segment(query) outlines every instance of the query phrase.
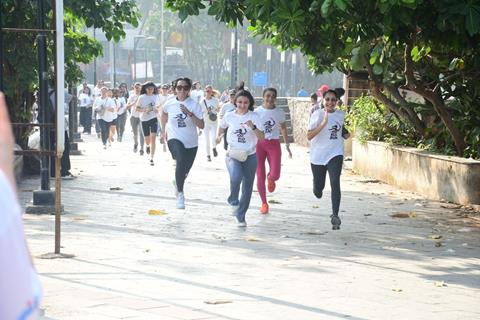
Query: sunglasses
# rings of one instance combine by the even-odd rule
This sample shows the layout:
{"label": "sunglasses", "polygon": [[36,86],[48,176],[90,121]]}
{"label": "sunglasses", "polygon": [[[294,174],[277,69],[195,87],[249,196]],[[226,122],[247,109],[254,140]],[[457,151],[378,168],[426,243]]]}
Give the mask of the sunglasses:
{"label": "sunglasses", "polygon": [[338,100],[334,98],[326,98],[323,100],[327,101],[331,101],[334,102]]}
{"label": "sunglasses", "polygon": [[190,89],[190,87],[188,86],[177,85],[176,87],[176,91],[177,90],[181,91],[179,90],[189,91]]}

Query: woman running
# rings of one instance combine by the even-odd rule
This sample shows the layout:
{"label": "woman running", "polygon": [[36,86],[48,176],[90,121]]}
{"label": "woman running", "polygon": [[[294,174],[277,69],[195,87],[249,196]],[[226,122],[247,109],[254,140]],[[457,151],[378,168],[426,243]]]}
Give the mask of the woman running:
{"label": "woman running", "polygon": [[[268,192],[274,192],[276,185],[276,181],[280,178],[281,164],[281,156],[280,131],[284,139],[286,148],[290,158],[292,155],[289,145],[284,111],[275,105],[277,94],[276,88],[266,88],[263,92],[263,105],[254,110],[259,116],[261,120],[263,130],[265,135],[265,139],[257,143],[256,148],[258,164],[256,173],[257,179],[257,187],[262,203],[260,211],[263,215],[269,213],[269,206],[267,202],[266,195],[265,179],[267,179]],[[265,162],[267,159],[269,166],[269,172],[266,176]]]}
{"label": "woman running", "polygon": [[141,114],[140,118],[142,122],[142,127],[146,145],[146,153],[150,155],[150,165],[153,166],[154,164],[154,159],[156,139],[156,135],[158,130],[157,111],[156,105],[157,101],[157,89],[156,85],[152,82],[146,82],[142,87],[138,101],[136,105],[136,110],[142,113]]}
{"label": "woman running", "polygon": [[[227,154],[226,161],[227,168],[230,176],[230,194],[227,200],[232,209],[232,213],[236,216],[239,227],[247,227],[245,217],[250,203],[257,164],[256,147],[257,141],[265,139],[259,116],[253,111],[254,107],[254,99],[250,92],[241,88],[236,94],[234,100],[236,107],[235,111],[226,113],[221,122],[217,137],[216,142],[220,143],[226,128],[228,128],[227,137],[226,137],[229,147]],[[239,200],[240,186],[242,187],[242,193]]]}
{"label": "woman running", "polygon": [[327,171],[328,171],[331,188],[332,213],[331,218],[332,229],[336,230],[340,229],[341,220],[338,215],[341,197],[340,182],[340,177],[343,163],[344,139],[348,139],[350,135],[347,131],[343,130],[345,113],[343,111],[336,109],[337,93],[333,90],[328,90],[323,93],[323,99],[324,109],[318,109],[314,111],[310,118],[307,137],[310,142],[310,154],[311,168],[313,176],[313,193],[318,198],[322,197]]}
{"label": "woman running", "polygon": [[127,109],[130,109],[131,113],[130,119],[130,123],[132,128],[134,139],[134,145],[133,152],[136,153],[138,149],[138,144],[140,141],[140,151],[139,153],[141,157],[144,153],[144,140],[143,131],[141,127],[141,122],[140,118],[141,114],[140,112],[136,110],[136,105],[140,96],[141,89],[142,85],[138,82],[134,84],[134,90],[129,96],[127,104]]}
{"label": "woman running", "polygon": [[122,88],[118,88],[120,89],[114,89],[113,93],[117,111],[117,140],[118,142],[122,142],[125,129],[125,127],[127,116],[127,104],[125,96],[126,91]]}
{"label": "woman running", "polygon": [[118,115],[117,114],[117,106],[114,98],[113,97],[113,90],[108,88],[107,95],[109,102],[109,104],[113,104],[114,108],[112,112],[113,116],[112,115],[113,119],[110,124],[109,129],[109,135],[108,139],[109,143],[109,146],[111,146],[111,143],[114,142],[114,137],[116,133],[116,128]]}
{"label": "woman running", "polygon": [[94,105],[94,109],[96,112],[99,125],[101,132],[101,138],[105,150],[107,147],[107,141],[109,138],[110,128],[113,122],[114,118],[115,104],[113,100],[107,96],[108,88],[102,86],[101,91],[101,96],[95,99]]}
{"label": "woman running", "polygon": [[185,209],[184,184],[186,178],[194,162],[198,147],[198,139],[197,128],[204,129],[203,111],[198,103],[188,96],[192,86],[192,81],[188,78],[178,78],[173,83],[173,88],[176,93],[176,97],[167,100],[163,107],[161,119],[162,132],[161,133],[161,140],[163,144],[168,135],[168,140],[167,144],[173,158],[176,162],[175,178],[174,184],[177,203],[176,205],[178,209]]}
{"label": "woman running", "polygon": [[205,122],[204,134],[206,145],[207,161],[211,161],[211,154],[210,149],[212,146],[213,156],[217,157],[218,153],[216,149],[215,139],[218,125],[218,121],[217,117],[219,110],[219,101],[214,95],[214,91],[212,85],[206,85],[205,88],[205,97],[201,100],[200,105],[203,110]]}

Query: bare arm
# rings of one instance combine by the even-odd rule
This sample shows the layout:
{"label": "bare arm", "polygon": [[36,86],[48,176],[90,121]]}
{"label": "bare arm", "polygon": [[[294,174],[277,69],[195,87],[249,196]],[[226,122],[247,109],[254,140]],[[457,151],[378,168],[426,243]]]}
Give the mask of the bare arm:
{"label": "bare arm", "polygon": [[281,133],[284,139],[285,144],[287,152],[289,153],[289,157],[291,158],[292,157],[292,153],[290,149],[287,129],[286,122],[285,122],[281,124]]}
{"label": "bare arm", "polygon": [[222,138],[223,137],[225,133],[225,129],[220,127],[219,127],[217,135],[216,142],[218,145],[221,142]]}

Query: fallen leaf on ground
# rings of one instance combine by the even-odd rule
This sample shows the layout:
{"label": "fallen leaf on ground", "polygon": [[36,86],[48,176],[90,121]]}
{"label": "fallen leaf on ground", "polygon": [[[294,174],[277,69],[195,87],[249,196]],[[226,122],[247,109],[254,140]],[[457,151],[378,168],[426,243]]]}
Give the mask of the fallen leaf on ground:
{"label": "fallen leaf on ground", "polygon": [[371,216],[373,215],[369,213],[365,213],[367,214],[364,214],[364,216]]}
{"label": "fallen leaf on ground", "polygon": [[294,256],[287,258],[287,260],[298,260],[303,259],[299,256]]}
{"label": "fallen leaf on ground", "polygon": [[150,209],[148,212],[149,215],[165,215],[168,213],[164,210],[162,210]]}
{"label": "fallen leaf on ground", "polygon": [[312,208],[319,208],[319,206],[317,205],[313,205]]}
{"label": "fallen leaf on ground", "polygon": [[123,190],[123,188],[119,187],[110,187],[109,190],[114,191]]}
{"label": "fallen leaf on ground", "polygon": [[445,282],[443,281],[436,281],[438,282],[434,282],[434,285],[437,287],[445,287],[447,286]]}
{"label": "fallen leaf on ground", "polygon": [[437,234],[431,234],[433,235],[429,235],[428,238],[434,240],[438,240],[442,238],[442,236]]}
{"label": "fallen leaf on ground", "polygon": [[273,199],[271,199],[267,201],[269,202],[267,203],[274,204],[281,204],[281,202]]}
{"label": "fallen leaf on ground", "polygon": [[442,242],[436,242],[435,245],[435,247],[441,247],[443,245]]}
{"label": "fallen leaf on ground", "polygon": [[396,288],[392,288],[392,291],[397,292],[402,292],[403,290],[404,289]]}
{"label": "fallen leaf on ground", "polygon": [[211,305],[224,304],[233,303],[233,301],[231,300],[207,300],[203,302],[206,304],[213,304]]}
{"label": "fallen leaf on ground", "polygon": [[417,216],[416,212],[412,211],[408,212],[398,212],[391,215],[389,215],[393,218],[413,218]]}
{"label": "fallen leaf on ground", "polygon": [[261,240],[253,236],[250,236],[245,239],[248,241],[253,242],[257,242],[261,241]]}

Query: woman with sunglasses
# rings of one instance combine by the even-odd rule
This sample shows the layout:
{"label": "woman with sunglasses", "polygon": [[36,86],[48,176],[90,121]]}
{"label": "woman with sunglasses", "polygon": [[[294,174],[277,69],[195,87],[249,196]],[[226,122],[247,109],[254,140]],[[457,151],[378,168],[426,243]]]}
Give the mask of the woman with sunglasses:
{"label": "woman with sunglasses", "polygon": [[[254,106],[254,99],[252,95],[242,87],[236,94],[234,101],[236,107],[235,111],[227,113],[222,119],[216,140],[217,144],[220,143],[227,127],[229,129],[226,138],[229,145],[229,149],[227,153],[226,162],[230,177],[230,194],[227,200],[232,209],[232,213],[236,216],[239,227],[247,227],[245,217],[250,203],[257,165],[256,146],[258,140],[264,140],[264,135],[259,115],[253,112]],[[240,185],[242,189],[242,193],[239,200]]]}
{"label": "woman with sunglasses", "polygon": [[[284,111],[280,108],[276,107],[275,103],[277,95],[277,89],[269,87],[263,90],[263,105],[255,109],[261,120],[263,130],[265,134],[265,139],[257,143],[256,148],[258,164],[256,172],[257,180],[257,187],[262,203],[260,211],[263,215],[269,213],[269,208],[266,197],[266,192],[265,179],[267,179],[268,192],[274,192],[276,185],[276,181],[280,178],[281,164],[281,155],[280,134],[282,134],[289,157],[293,157],[289,145]],[[268,161],[269,167],[269,172],[267,176],[264,162]]]}
{"label": "woman with sunglasses", "polygon": [[344,112],[335,108],[338,97],[335,90],[328,90],[323,93],[323,99],[324,109],[318,109],[314,111],[309,120],[309,129],[307,133],[307,137],[310,142],[310,154],[311,168],[313,176],[313,192],[316,197],[320,199],[322,197],[325,184],[326,174],[328,171],[331,188],[332,216],[330,216],[333,231],[340,229],[341,220],[338,215],[339,211],[341,197],[340,184],[340,177],[343,163],[344,139],[348,139],[349,133],[343,129],[344,125]]}
{"label": "woman with sunglasses", "polygon": [[188,78],[178,78],[173,83],[173,87],[176,97],[167,100],[164,105],[161,116],[161,124],[162,128],[161,137],[161,142],[165,144],[165,140],[168,136],[167,144],[173,159],[176,161],[175,178],[174,185],[178,209],[185,209],[184,184],[186,178],[194,162],[198,147],[198,139],[197,128],[204,129],[203,111],[198,102],[188,96],[192,86],[192,81]]}
{"label": "woman with sunglasses", "polygon": [[157,89],[156,85],[152,82],[146,82],[142,87],[138,101],[136,105],[136,110],[141,112],[140,120],[142,121],[142,128],[144,136],[146,147],[146,153],[150,155],[150,165],[153,166],[154,164],[155,145],[156,141],[156,135],[158,130],[157,111],[156,105],[157,99]]}

